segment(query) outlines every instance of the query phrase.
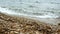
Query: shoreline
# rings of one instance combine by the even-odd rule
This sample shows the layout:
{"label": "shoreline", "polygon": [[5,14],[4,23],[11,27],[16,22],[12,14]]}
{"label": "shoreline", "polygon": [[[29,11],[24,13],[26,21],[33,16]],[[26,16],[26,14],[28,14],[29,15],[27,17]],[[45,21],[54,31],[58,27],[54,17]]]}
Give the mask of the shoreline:
{"label": "shoreline", "polygon": [[[60,28],[59,26],[49,25],[49,24],[38,21],[32,20],[33,19],[22,18],[24,17],[18,18],[14,17],[2,14],[1,12],[0,14],[0,34],[15,34],[15,33],[18,34],[20,33],[25,34],[29,33],[30,34],[30,33],[33,34],[41,34],[39,33],[44,34],[50,34],[55,33],[55,34],[60,32],[59,29],[60,31],[60,29],[57,28]],[[23,29],[22,30],[22,28],[23,28]],[[2,33],[2,32],[3,32],[4,33]]]}

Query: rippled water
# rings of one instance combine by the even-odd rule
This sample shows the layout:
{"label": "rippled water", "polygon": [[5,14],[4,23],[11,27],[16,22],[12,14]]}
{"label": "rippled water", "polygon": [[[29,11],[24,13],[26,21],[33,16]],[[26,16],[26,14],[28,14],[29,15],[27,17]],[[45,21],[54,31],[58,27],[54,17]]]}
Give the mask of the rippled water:
{"label": "rippled water", "polygon": [[[59,8],[60,7],[60,0],[0,0],[0,6],[1,6],[1,8],[7,8],[7,10],[3,10],[9,12],[10,10],[13,10],[11,12],[13,12],[14,14],[17,14],[17,15],[20,14],[20,15],[24,15],[24,16],[31,16],[32,17],[33,16],[33,17],[40,17],[40,18],[56,18],[60,16],[60,8]],[[1,9],[0,10],[1,10]],[[7,10],[8,10],[8,11]]]}
{"label": "rippled water", "polygon": [[[53,18],[60,18],[60,0],[0,0],[0,12],[3,13],[12,15],[21,16],[23,16],[34,17],[38,18],[40,21],[52,24],[56,25],[54,24],[60,23],[60,19],[50,19]],[[40,18],[51,18],[49,19],[39,19]]]}

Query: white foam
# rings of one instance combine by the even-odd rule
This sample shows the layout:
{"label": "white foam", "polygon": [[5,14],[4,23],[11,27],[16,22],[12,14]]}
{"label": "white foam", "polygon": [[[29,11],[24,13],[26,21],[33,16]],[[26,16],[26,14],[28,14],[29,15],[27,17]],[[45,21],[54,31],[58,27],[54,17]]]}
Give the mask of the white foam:
{"label": "white foam", "polygon": [[15,11],[9,10],[6,8],[4,8],[0,7],[0,12],[3,13],[13,15],[17,15],[21,16],[19,15],[26,16],[32,17],[43,18],[56,18],[60,17],[54,14],[50,13],[49,13],[46,15],[44,15],[40,16],[42,15],[36,16],[38,15],[32,15],[20,13],[16,13]]}
{"label": "white foam", "polygon": [[[55,14],[49,13],[47,15],[46,14],[41,16],[41,15],[37,16],[37,15],[29,15],[29,14],[16,13],[16,12],[14,12],[14,11],[10,10],[7,9],[7,8],[2,8],[2,7],[0,7],[0,12],[5,14],[9,14],[9,15],[16,15],[16,16],[28,16],[28,17],[34,17],[34,18],[37,18],[39,20],[43,22],[51,24],[56,25],[58,21],[59,22],[58,19],[56,20],[54,19],[53,18],[58,18],[59,16],[55,15]],[[50,19],[44,19],[44,18],[50,18]],[[42,20],[41,18],[43,18]],[[52,18],[52,19],[51,19]]]}

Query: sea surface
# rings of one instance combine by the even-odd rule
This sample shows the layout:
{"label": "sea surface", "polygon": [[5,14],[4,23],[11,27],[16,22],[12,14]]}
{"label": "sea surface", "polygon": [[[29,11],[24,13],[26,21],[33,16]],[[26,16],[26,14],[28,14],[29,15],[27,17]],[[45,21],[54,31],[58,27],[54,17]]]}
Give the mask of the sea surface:
{"label": "sea surface", "polygon": [[[7,14],[7,13],[11,15],[16,15],[16,16],[18,15],[18,16],[28,16],[28,17],[35,17],[35,18],[38,18],[40,21],[42,21],[42,22],[50,23],[50,24],[57,24],[57,23],[60,23],[60,0],[0,0],[0,12],[3,13]],[[50,18],[50,19],[39,19],[39,18]],[[56,18],[59,18],[59,19],[56,19]],[[52,18],[52,19],[51,19]]]}
{"label": "sea surface", "polygon": [[[10,11],[14,13],[16,14],[16,12],[18,16],[18,14],[21,15],[33,17],[46,18],[58,18],[60,15],[60,0],[0,0],[0,8],[1,6],[0,10],[2,13],[3,10],[7,12],[9,12]],[[1,10],[3,7],[4,9],[1,11]],[[7,11],[8,9],[9,11]],[[6,9],[7,9],[7,10],[6,11]],[[11,11],[11,10],[12,10],[13,11]]]}

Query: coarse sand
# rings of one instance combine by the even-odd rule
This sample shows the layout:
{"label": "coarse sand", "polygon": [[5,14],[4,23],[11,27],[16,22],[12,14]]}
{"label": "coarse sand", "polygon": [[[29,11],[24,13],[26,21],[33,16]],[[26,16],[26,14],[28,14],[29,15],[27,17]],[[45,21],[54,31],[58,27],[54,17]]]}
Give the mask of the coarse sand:
{"label": "coarse sand", "polygon": [[32,19],[22,18],[24,17],[17,17],[19,18],[10,16],[0,13],[0,34],[60,34],[60,24],[56,25],[58,26],[52,25],[48,25],[50,24],[39,22],[41,21],[36,21]]}

